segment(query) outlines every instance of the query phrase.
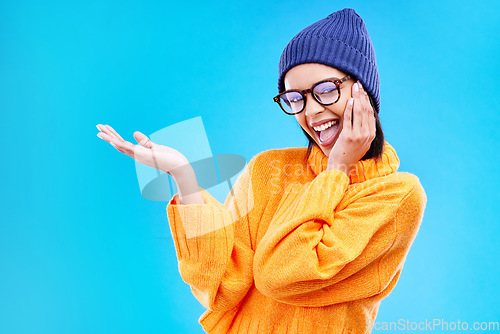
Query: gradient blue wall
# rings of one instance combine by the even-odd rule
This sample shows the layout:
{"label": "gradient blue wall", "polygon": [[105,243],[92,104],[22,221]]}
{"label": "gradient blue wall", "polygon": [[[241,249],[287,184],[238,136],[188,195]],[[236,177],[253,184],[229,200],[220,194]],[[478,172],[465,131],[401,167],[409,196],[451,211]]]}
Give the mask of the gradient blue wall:
{"label": "gradient blue wall", "polygon": [[353,7],[365,20],[375,46],[381,79],[381,118],[387,139],[400,155],[401,169],[418,175],[429,199],[423,222],[396,289],[382,304],[377,321],[441,319],[445,321],[499,321],[499,218],[498,135],[500,99],[496,85],[500,74],[499,56],[500,1],[190,1],[184,2],[91,0],[86,2],[6,0],[0,2],[0,128],[3,140],[1,165],[2,187],[0,235],[0,333],[202,333],[197,320],[204,310],[180,277],[165,210],[166,203],[146,201],[140,194],[133,160],[96,137],[98,123],[109,124],[130,141],[135,130],[148,134],[191,117],[202,116],[213,153],[236,153],[248,159],[266,149],[307,145],[296,121],[282,113],[274,103],[279,55],[290,38],[304,27],[343,7]]}

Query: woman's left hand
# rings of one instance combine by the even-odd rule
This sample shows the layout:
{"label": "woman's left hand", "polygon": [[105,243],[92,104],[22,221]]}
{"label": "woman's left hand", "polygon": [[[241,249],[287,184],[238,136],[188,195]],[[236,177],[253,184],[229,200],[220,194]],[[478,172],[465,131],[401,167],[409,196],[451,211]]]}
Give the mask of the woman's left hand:
{"label": "woman's left hand", "polygon": [[354,169],[357,163],[366,153],[370,147],[376,133],[376,124],[373,107],[371,106],[368,95],[358,80],[352,87],[352,98],[347,102],[343,117],[343,126],[340,135],[330,153],[327,170],[335,169],[344,172],[349,176]]}

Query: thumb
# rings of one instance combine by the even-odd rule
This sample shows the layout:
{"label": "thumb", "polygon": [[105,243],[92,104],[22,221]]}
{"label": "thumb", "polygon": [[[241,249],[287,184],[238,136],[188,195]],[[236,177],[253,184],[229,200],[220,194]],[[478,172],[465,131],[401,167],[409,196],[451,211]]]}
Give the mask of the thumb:
{"label": "thumb", "polygon": [[142,146],[146,148],[150,149],[155,145],[147,136],[142,133],[138,131],[135,131],[133,135],[137,142]]}

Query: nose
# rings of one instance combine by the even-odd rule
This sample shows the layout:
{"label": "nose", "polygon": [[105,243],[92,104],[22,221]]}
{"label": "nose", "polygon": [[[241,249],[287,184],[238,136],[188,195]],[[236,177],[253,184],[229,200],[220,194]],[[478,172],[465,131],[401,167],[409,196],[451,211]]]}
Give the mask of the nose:
{"label": "nose", "polygon": [[322,112],[326,109],[320,104],[312,97],[311,92],[307,94],[306,102],[305,111],[304,109],[305,116],[309,117],[313,117],[317,114]]}

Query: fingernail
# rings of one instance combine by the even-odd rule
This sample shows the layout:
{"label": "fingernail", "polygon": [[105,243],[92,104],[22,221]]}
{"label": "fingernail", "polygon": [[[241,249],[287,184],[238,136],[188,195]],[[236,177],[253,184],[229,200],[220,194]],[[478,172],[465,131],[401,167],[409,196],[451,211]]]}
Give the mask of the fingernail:
{"label": "fingernail", "polygon": [[97,135],[99,138],[103,139],[100,134],[99,132]]}
{"label": "fingernail", "polygon": [[99,126],[100,125],[96,125],[96,128],[100,131],[102,131]]}
{"label": "fingernail", "polygon": [[349,105],[352,105],[353,103],[353,98],[350,98],[348,102]]}
{"label": "fingernail", "polygon": [[358,92],[359,88],[357,82],[356,84],[355,82],[354,87],[355,92]]}
{"label": "fingernail", "polygon": [[359,89],[363,89],[363,87],[360,81],[358,81],[358,83]]}

